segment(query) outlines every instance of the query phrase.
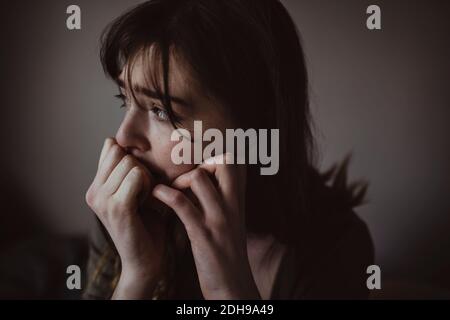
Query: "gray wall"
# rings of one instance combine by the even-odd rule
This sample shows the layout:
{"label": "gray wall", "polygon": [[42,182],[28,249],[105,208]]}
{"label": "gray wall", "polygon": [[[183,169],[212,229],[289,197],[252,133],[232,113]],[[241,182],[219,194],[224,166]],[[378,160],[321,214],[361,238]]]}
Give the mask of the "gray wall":
{"label": "gray wall", "polygon": [[[370,181],[369,204],[356,210],[371,228],[377,251],[377,262],[385,273],[400,278],[431,281],[450,288],[450,256],[450,196],[450,155],[448,139],[450,132],[447,122],[450,118],[448,18],[450,6],[443,1],[376,1],[382,8],[382,30],[373,32],[365,28],[365,9],[373,2],[323,0],[305,1],[285,0],[284,2],[298,24],[304,43],[311,78],[312,106],[316,121],[322,168],[352,152],[351,178],[365,178]],[[84,194],[95,172],[98,155],[104,138],[115,133],[122,114],[113,96],[116,88],[104,78],[98,58],[98,38],[104,26],[125,9],[140,1],[54,1],[42,0],[0,5],[3,43],[1,52],[2,106],[2,137],[3,189],[15,188],[2,202],[19,201],[33,204],[33,218],[57,232],[71,234],[85,234],[94,218],[84,203]],[[68,31],[65,26],[65,8],[74,2],[82,8],[82,31]],[[15,212],[3,210],[3,222],[13,218]]]}

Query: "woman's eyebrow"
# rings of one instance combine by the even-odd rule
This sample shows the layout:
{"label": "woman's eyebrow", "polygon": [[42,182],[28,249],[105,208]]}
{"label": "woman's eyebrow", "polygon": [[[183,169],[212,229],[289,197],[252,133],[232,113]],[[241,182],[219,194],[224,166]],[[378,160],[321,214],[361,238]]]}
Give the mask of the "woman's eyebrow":
{"label": "woman's eyebrow", "polygon": [[[146,96],[151,98],[160,100],[161,99],[161,95],[160,95],[156,92],[147,88],[140,86],[135,86],[134,88],[136,92],[143,94]],[[190,103],[182,98],[173,96],[169,96],[170,100],[175,103],[182,105],[186,107],[191,108],[191,103]],[[124,81],[120,79],[116,79],[117,84],[118,84],[121,89],[125,89],[125,85]]]}

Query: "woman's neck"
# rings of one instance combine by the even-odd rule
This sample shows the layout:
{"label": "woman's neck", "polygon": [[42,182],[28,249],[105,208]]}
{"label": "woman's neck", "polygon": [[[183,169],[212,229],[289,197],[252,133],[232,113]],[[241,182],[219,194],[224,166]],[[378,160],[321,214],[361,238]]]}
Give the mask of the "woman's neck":
{"label": "woman's neck", "polygon": [[[278,271],[280,263],[282,259],[285,247],[278,243],[272,235],[263,236],[251,234],[247,234],[247,249],[249,261],[253,276],[261,296],[264,299],[270,299],[272,290]],[[273,249],[272,254],[268,255],[269,250]]]}

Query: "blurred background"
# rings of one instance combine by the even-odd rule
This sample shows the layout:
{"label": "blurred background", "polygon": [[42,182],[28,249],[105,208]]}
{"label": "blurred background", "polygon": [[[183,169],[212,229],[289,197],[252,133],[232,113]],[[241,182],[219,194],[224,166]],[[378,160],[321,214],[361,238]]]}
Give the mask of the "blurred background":
{"label": "blurred background", "polygon": [[[372,298],[450,298],[450,85],[450,2],[442,0],[401,0],[379,1],[351,0],[282,0],[298,25],[303,42],[311,83],[311,101],[320,153],[319,166],[325,169],[352,151],[353,155],[350,171],[350,178],[366,178],[370,183],[368,204],[355,210],[369,226],[376,248],[376,262],[382,270],[382,289],[373,293]],[[117,93],[114,85],[105,78],[98,59],[100,33],[106,25],[126,9],[142,1],[120,0],[71,1],[59,0],[2,1],[0,5],[0,29],[2,44],[0,55],[0,80],[2,97],[0,179],[0,298],[79,298],[79,292],[66,290],[66,267],[71,264],[83,265],[86,258],[86,237],[95,217],[84,202],[84,195],[94,176],[101,146],[105,137],[114,135],[123,115],[113,95]],[[70,31],[66,27],[66,9],[71,3],[81,6],[81,30]],[[366,8],[372,4],[380,5],[382,30],[371,31],[366,28]]]}

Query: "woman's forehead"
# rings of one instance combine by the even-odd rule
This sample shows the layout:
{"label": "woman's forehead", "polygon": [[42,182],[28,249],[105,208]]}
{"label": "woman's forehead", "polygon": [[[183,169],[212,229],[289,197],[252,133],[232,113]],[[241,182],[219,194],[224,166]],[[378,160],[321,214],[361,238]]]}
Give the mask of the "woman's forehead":
{"label": "woman's forehead", "polygon": [[[161,65],[159,59],[155,59],[153,45],[147,54],[141,53],[137,54],[135,58],[130,60],[124,67],[118,78],[119,82],[124,83],[127,90],[130,79],[133,88],[145,88],[154,91],[163,90],[163,74]],[[169,67],[168,78],[170,95],[178,96],[190,100],[198,93],[198,86],[195,79],[192,75],[188,66],[183,60],[171,53],[169,59]]]}
{"label": "woman's forehead", "polygon": [[[225,106],[209,92],[208,88],[202,84],[194,77],[190,67],[180,56],[172,53],[169,57],[169,70],[168,74],[169,86],[169,94],[170,98],[173,102],[182,101],[187,103],[178,103],[178,105],[187,105],[193,117],[203,117],[207,114],[213,118],[227,114]],[[154,59],[154,56],[141,54],[124,67],[119,77],[119,81],[125,84],[124,88],[128,91],[128,77],[130,78],[134,91],[138,94],[142,92],[146,89],[155,92],[163,93],[163,74],[158,59]],[[153,75],[155,79],[152,79]]]}

